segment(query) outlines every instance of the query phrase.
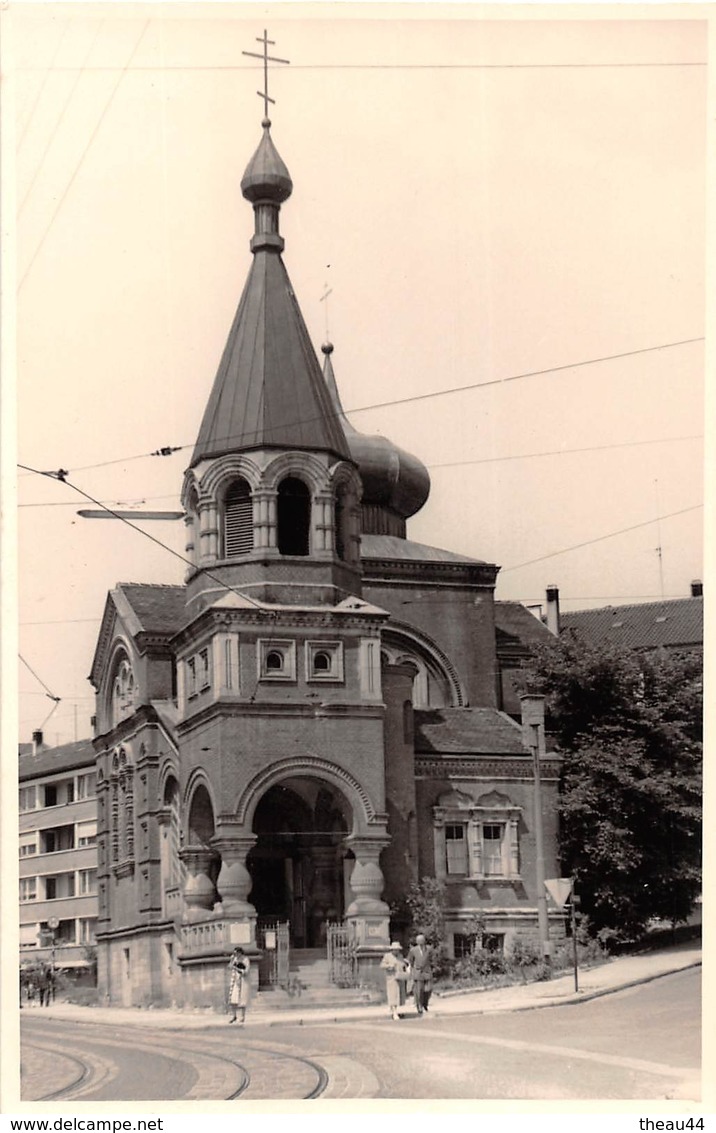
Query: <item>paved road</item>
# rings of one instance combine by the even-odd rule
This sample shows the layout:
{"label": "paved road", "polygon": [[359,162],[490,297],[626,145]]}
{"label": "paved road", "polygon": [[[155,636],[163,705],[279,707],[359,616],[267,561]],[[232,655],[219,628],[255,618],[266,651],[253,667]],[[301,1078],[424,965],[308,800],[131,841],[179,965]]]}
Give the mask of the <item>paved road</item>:
{"label": "paved road", "polygon": [[64,1100],[166,1100],[339,1098],[528,1099],[699,1099],[698,1071],[700,1055],[700,971],[692,969],[585,1003],[520,1012],[447,1018],[405,1016],[399,1023],[362,1020],[298,1027],[288,1016],[281,1028],[262,1026],[256,1016],[245,1029],[216,1027],[182,1032],[102,1024],[81,1024],[22,1013],[23,1099],[57,1098]]}

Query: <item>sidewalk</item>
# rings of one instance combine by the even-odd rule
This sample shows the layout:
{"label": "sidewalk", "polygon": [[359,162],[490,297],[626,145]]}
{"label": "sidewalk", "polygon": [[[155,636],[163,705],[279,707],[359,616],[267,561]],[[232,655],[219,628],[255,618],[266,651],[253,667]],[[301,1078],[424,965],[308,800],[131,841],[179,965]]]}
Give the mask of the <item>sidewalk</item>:
{"label": "sidewalk", "polygon": [[[434,994],[429,1013],[431,1018],[518,1011],[582,1002],[667,975],[701,965],[701,946],[683,945],[644,954],[613,959],[598,967],[579,972],[579,991],[575,992],[573,974],[563,975],[550,981],[485,990],[472,990],[458,993]],[[210,1029],[226,1027],[226,1016],[207,1011],[80,1006],[59,1002],[46,1007],[29,1009],[33,1018],[45,1017],[76,1021],[80,1023],[129,1024],[169,1030]],[[368,1020],[379,1021],[388,1017],[385,1005],[319,1008],[297,1007],[282,1011],[267,1010],[258,997],[253,1011],[249,1009],[246,1026],[292,1026]],[[411,1013],[411,1007],[406,1007],[405,1014]]]}

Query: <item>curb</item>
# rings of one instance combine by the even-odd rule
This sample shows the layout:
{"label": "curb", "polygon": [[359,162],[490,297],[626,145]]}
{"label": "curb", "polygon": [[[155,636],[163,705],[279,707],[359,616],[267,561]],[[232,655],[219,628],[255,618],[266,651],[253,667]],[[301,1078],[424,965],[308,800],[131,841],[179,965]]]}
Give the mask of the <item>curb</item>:
{"label": "curb", "polygon": [[[654,981],[661,978],[702,967],[702,961],[698,960],[685,965],[646,975],[604,988],[584,992],[570,993],[564,997],[552,997],[540,1002],[521,1005],[484,1007],[476,1006],[457,1011],[446,1011],[435,1008],[430,1012],[431,1017],[444,1019],[460,1015],[468,1016],[532,1011],[552,1007],[580,1004]],[[317,1026],[371,1020],[376,1017],[372,1014],[357,1013],[348,1008],[345,1014],[318,1018],[292,1011],[284,1013],[280,1019],[275,1017],[262,1021],[260,1015],[251,1016],[256,1026],[272,1027],[299,1026]],[[159,1028],[169,1033],[190,1030],[222,1029],[225,1024],[223,1017],[216,1017],[189,1029],[180,1022]],[[69,1016],[54,1016],[62,1020],[85,1025],[110,1025],[113,1021]],[[150,1018],[151,1012],[144,1012],[142,1018]],[[92,1011],[91,1007],[84,1010]]]}

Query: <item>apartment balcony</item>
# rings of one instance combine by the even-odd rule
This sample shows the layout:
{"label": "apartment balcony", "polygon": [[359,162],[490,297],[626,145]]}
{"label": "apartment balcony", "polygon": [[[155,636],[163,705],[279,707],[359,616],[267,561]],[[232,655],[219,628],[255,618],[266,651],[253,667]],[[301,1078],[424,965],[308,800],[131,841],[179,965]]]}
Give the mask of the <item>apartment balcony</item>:
{"label": "apartment balcony", "polygon": [[97,845],[84,846],[66,850],[58,850],[48,853],[38,853],[19,858],[19,874],[20,878],[57,874],[78,870],[97,868]]}
{"label": "apartment balcony", "polygon": [[98,916],[98,898],[96,893],[48,900],[41,900],[22,902],[19,907],[20,911],[20,923],[25,924],[37,922],[47,922],[49,918],[55,917],[59,920],[72,920],[76,918],[90,918]]}
{"label": "apartment balcony", "polygon": [[97,816],[97,800],[95,796],[88,799],[76,800],[72,803],[61,804],[49,807],[38,807],[28,811],[24,811],[19,814],[19,832],[24,833],[34,830],[40,830],[82,822],[92,821]]}

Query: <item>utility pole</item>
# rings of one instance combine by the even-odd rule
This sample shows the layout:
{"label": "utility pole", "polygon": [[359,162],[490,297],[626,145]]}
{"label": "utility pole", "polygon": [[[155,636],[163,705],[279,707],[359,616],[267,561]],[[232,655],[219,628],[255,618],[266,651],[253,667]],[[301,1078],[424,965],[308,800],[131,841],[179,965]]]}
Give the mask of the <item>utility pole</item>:
{"label": "utility pole", "polygon": [[544,720],[545,716],[545,699],[543,695],[527,694],[520,697],[523,737],[524,746],[531,752],[533,764],[534,827],[536,860],[535,865],[535,877],[539,935],[542,954],[547,965],[551,965],[551,946],[549,938],[549,926],[545,880],[540,762],[545,750]]}

